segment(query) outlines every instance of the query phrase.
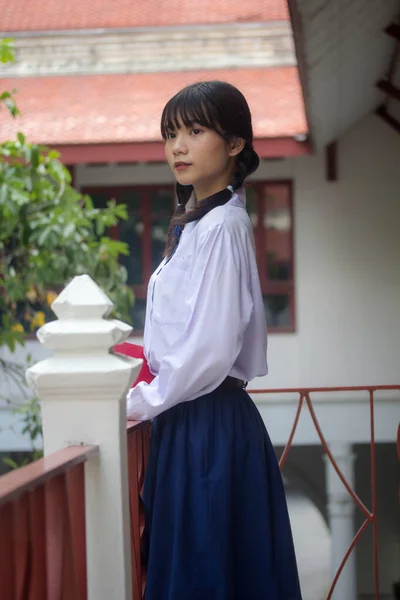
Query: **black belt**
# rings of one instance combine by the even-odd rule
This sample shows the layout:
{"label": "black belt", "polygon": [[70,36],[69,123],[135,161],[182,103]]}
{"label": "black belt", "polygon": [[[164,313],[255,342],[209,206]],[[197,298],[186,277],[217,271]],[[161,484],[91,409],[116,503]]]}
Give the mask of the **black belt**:
{"label": "black belt", "polygon": [[230,376],[227,376],[225,380],[219,385],[217,389],[223,391],[232,391],[240,389],[244,389],[247,385],[247,382]]}

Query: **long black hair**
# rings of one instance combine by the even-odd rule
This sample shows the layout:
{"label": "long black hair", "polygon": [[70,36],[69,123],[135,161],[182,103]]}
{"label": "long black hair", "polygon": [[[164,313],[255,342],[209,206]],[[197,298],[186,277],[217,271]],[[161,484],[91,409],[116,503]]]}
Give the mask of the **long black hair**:
{"label": "long black hair", "polygon": [[[184,88],[171,98],[164,108],[161,119],[161,133],[163,138],[167,139],[168,132],[179,128],[181,121],[187,128],[194,122],[216,132],[229,143],[234,139],[241,138],[245,140],[244,149],[237,155],[231,185],[234,191],[242,186],[246,177],[255,171],[259,165],[259,158],[253,147],[253,133],[250,109],[244,96],[235,86],[223,81],[205,81],[192,84]],[[176,187],[178,206],[174,215],[171,220],[165,251],[167,257],[172,254],[179,240],[178,233],[185,224],[201,218],[216,206],[224,204],[231,198],[231,192],[228,188],[202,200],[195,208],[186,213],[186,205],[193,191],[193,185],[183,186],[177,182]]]}

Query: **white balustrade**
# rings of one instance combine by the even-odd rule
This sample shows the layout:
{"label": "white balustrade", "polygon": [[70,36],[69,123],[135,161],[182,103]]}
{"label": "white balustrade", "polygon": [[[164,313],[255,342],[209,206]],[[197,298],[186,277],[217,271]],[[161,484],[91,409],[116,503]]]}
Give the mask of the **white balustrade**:
{"label": "white balustrade", "polygon": [[40,399],[43,424],[44,451],[45,456],[69,445],[96,444],[100,451],[88,460],[85,467],[86,525],[88,600],[132,600],[129,504],[127,468],[126,393],[139,371],[142,361],[113,354],[110,349],[127,338],[133,328],[123,322],[107,318],[114,304],[88,275],[74,277],[53,303],[52,308],[58,319],[43,326],[36,334],[41,344],[54,351],[54,356],[38,363],[26,371],[28,382]]}

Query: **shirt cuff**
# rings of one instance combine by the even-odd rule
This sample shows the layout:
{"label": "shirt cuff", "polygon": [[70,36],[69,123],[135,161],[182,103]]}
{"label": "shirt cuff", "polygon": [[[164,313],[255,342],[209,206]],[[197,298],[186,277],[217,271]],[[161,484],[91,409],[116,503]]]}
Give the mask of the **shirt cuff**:
{"label": "shirt cuff", "polygon": [[148,384],[144,382],[138,383],[138,385],[131,389],[129,391],[126,398],[126,406],[127,420],[143,421],[150,420],[150,417],[148,413],[149,405],[145,401],[139,388],[144,385],[147,386]]}

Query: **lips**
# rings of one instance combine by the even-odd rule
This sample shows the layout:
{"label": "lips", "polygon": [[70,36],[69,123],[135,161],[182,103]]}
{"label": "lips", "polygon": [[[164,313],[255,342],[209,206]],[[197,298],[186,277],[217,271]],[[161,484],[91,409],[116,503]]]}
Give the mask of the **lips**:
{"label": "lips", "polygon": [[180,161],[174,163],[174,166],[177,171],[181,171],[191,166],[191,163],[187,163]]}

